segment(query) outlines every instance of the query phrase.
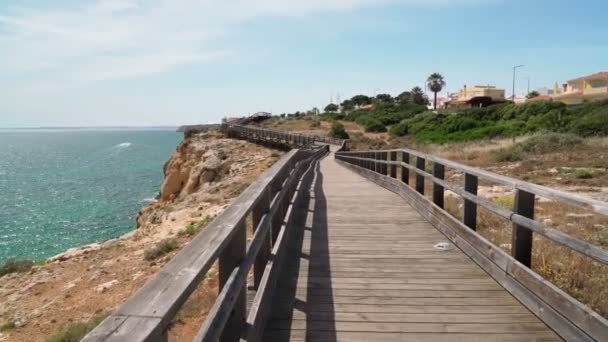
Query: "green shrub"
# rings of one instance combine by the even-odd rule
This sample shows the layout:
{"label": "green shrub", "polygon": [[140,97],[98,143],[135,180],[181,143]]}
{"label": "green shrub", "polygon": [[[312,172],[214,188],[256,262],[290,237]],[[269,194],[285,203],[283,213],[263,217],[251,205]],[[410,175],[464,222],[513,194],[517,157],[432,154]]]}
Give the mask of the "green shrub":
{"label": "green shrub", "polygon": [[319,128],[321,125],[319,120],[313,120],[310,124],[310,128]]}
{"label": "green shrub", "polygon": [[368,132],[385,132],[387,131],[386,127],[383,123],[376,119],[370,118],[367,122],[365,126],[365,131]]}
{"label": "green shrub", "polygon": [[1,325],[0,326],[0,332],[4,332],[12,330],[16,328],[16,325],[14,321],[10,321],[10,322],[5,323]]}
{"label": "green shrub", "polygon": [[349,139],[349,136],[344,127],[341,123],[337,122],[334,122],[328,135],[331,137],[339,139]]}
{"label": "green shrub", "polygon": [[200,228],[198,224],[193,223],[191,224],[190,224],[183,230],[178,233],[178,235],[182,235],[193,236],[197,234],[200,230]]}
{"label": "green shrub", "polygon": [[517,145],[523,152],[544,153],[552,152],[561,149],[578,145],[583,143],[583,141],[579,136],[569,133],[543,133],[532,136]]}
{"label": "green shrub", "polygon": [[571,126],[571,131],[582,136],[608,135],[608,108],[604,112],[595,112],[572,121]]}
{"label": "green shrub", "polygon": [[494,159],[499,162],[509,162],[520,161],[524,159],[525,158],[525,154],[524,153],[521,149],[517,148],[504,148],[494,151]]}
{"label": "green shrub", "polygon": [[101,315],[94,318],[87,322],[73,323],[65,327],[61,330],[48,338],[46,342],[77,342],[81,340],[85,335],[91,331],[101,323],[107,316],[107,315]]}
{"label": "green shrub", "polygon": [[575,177],[579,179],[589,179],[593,177],[593,173],[591,170],[587,169],[577,169],[574,174],[575,174]]}
{"label": "green shrub", "polygon": [[154,260],[159,258],[165,255],[178,248],[178,244],[176,240],[172,238],[168,238],[160,241],[153,247],[144,251],[144,259],[148,261]]}
{"label": "green shrub", "polygon": [[281,155],[277,152],[272,152],[271,155],[271,157],[276,158],[277,158]]}
{"label": "green shrub", "polygon": [[402,122],[396,125],[394,125],[390,128],[389,133],[394,136],[404,136],[408,134],[409,132],[409,127],[407,121],[402,121]]}
{"label": "green shrub", "polygon": [[6,274],[20,272],[26,272],[30,270],[34,264],[34,262],[30,260],[24,260],[8,259],[0,268],[0,277]]}

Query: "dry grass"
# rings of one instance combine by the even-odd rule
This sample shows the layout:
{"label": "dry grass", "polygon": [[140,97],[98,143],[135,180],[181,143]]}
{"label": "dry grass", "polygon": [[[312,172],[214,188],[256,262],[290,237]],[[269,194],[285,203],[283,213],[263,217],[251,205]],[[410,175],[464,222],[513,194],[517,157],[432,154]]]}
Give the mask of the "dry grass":
{"label": "dry grass", "polygon": [[[565,247],[535,234],[533,245],[532,269],[551,282],[578,300],[588,305],[602,316],[608,317],[608,267],[600,264]],[[536,201],[536,219],[570,235],[604,248],[608,248],[608,217],[592,214],[582,209],[575,208],[559,203],[554,202]],[[478,208],[478,221],[477,232],[485,238],[509,254],[511,250],[511,241],[512,225],[509,221],[494,214],[483,208]],[[462,199],[449,196],[446,199],[445,209],[454,217],[461,219],[462,205]],[[512,209],[512,196],[505,196],[494,199],[495,203]]]}

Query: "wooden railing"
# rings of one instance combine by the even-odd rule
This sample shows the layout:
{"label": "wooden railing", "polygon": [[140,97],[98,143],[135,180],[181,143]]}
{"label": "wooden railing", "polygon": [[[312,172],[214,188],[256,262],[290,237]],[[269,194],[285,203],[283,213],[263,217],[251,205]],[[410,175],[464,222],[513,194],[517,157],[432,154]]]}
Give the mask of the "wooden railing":
{"label": "wooden railing", "polygon": [[[294,207],[299,206],[306,195],[316,161],[328,152],[328,144],[313,150],[292,150],[265,172],[251,185],[223,212],[203,230],[148,282],[96,328],[85,337],[83,341],[167,341],[168,326],[178,311],[205,277],[214,263],[218,264],[220,292],[207,318],[196,336],[195,341],[237,341],[241,339],[252,341],[258,340],[266,319],[271,294],[274,289],[289,233]],[[247,276],[253,266],[253,293],[248,291]],[[253,230],[251,240],[247,245],[247,223],[250,219]],[[247,312],[247,294],[253,297],[249,312]]]}
{"label": "wooden railing", "polygon": [[255,142],[279,144],[292,147],[304,147],[316,143],[336,145],[340,146],[346,144],[347,140],[346,140],[323,136],[302,134],[301,133],[289,132],[253,126],[247,126],[236,124],[228,124],[224,129],[230,137],[240,138]]}
{"label": "wooden railing", "polygon": [[[408,149],[378,151],[339,152],[334,156],[340,162],[369,179],[407,199],[424,217],[441,231],[541,319],[567,340],[589,340],[608,341],[608,321],[530,269],[532,258],[532,246],[534,233],[586,256],[603,265],[608,264],[608,252],[602,248],[567,234],[534,219],[535,197],[539,196],[566,204],[590,210],[600,215],[608,215],[608,203],[590,199],[522,181],[458,163],[431,155]],[[513,222],[511,255],[507,254],[475,232],[477,225],[477,210],[478,206]],[[500,206],[489,200],[477,195],[479,179],[514,188],[515,200],[513,210]],[[446,189],[462,197],[464,201],[462,221],[456,219],[444,210],[444,193]],[[464,174],[464,183],[461,187],[450,184],[445,180],[446,167]],[[425,198],[425,180],[432,182],[432,200]],[[428,163],[432,163],[432,172],[426,172]],[[409,184],[410,172],[415,183]],[[399,169],[400,179],[396,178]]]}

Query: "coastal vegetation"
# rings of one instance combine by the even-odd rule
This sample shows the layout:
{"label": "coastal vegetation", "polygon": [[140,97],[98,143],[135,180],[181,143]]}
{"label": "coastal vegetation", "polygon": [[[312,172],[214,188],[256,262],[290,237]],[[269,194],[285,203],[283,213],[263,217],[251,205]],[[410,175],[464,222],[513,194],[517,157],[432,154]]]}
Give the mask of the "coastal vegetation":
{"label": "coastal vegetation", "polygon": [[[543,132],[569,133],[584,137],[608,135],[608,100],[593,101],[571,106],[556,101],[542,100],[531,101],[523,104],[505,103],[478,108],[428,110],[429,100],[420,88],[416,87],[395,97],[388,94],[379,94],[372,97],[360,94],[345,100],[339,105],[329,104],[318,118],[328,121],[355,122],[367,132],[375,133],[388,132],[394,137],[411,137],[418,143],[441,143],[472,141],[482,139],[507,138]],[[428,86],[434,93],[434,106],[436,106],[436,93],[446,86],[442,74],[434,73],[427,80]],[[298,112],[280,116],[290,118],[309,117],[305,112]],[[310,128],[319,128],[315,118]],[[531,99],[536,94],[531,93]]]}
{"label": "coastal vegetation", "polygon": [[390,133],[395,136],[412,136],[419,142],[440,143],[477,140],[486,138],[511,137],[544,131],[576,134],[584,137],[602,135],[608,135],[608,100],[586,103],[576,106],[567,106],[563,103],[548,101],[536,101],[523,104],[501,104],[482,108],[466,109],[455,112],[445,111],[414,114],[391,127]]}
{"label": "coastal vegetation", "polygon": [[6,260],[2,266],[0,266],[0,277],[7,274],[11,273],[22,272],[26,272],[30,270],[34,266],[34,262],[30,260],[22,260],[10,259]]}
{"label": "coastal vegetation", "polygon": [[[179,245],[176,239],[172,238],[167,238],[158,242],[155,246],[144,251],[144,260],[151,261],[157,259],[177,249]],[[191,234],[194,235],[195,233]]]}
{"label": "coastal vegetation", "polygon": [[329,135],[331,137],[339,139],[349,139],[349,136],[344,127],[344,125],[338,122],[333,122]]}
{"label": "coastal vegetation", "polygon": [[88,321],[84,322],[78,322],[69,324],[58,332],[50,336],[47,340],[47,342],[77,342],[81,340],[85,335],[91,331],[103,321],[107,316],[107,314],[103,314],[95,317]]}

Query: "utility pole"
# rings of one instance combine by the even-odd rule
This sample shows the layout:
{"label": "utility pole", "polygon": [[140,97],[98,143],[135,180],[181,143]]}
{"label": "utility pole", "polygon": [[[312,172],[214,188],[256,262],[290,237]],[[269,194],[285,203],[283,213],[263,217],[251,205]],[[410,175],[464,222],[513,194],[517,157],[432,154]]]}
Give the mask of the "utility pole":
{"label": "utility pole", "polygon": [[515,83],[516,69],[523,67],[525,66],[523,65],[517,65],[513,67],[513,76],[512,93],[512,101],[515,102]]}

